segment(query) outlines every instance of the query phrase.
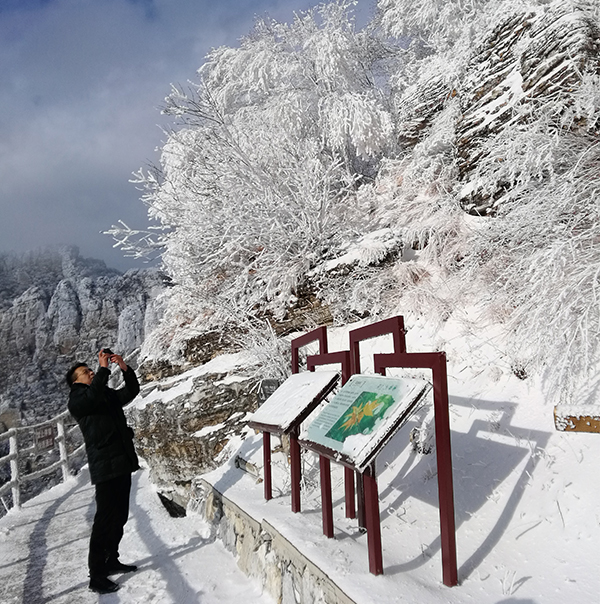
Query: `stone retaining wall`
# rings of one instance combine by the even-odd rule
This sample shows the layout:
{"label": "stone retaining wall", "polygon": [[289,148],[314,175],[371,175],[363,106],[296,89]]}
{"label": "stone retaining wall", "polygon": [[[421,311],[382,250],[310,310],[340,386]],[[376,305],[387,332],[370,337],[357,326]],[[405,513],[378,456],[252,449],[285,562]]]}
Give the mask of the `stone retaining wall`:
{"label": "stone retaining wall", "polygon": [[240,569],[249,576],[258,579],[266,590],[278,604],[355,604],[327,575],[300,552],[295,546],[264,519],[259,521],[228,499],[203,478],[194,480],[192,488],[192,498],[188,507],[197,512],[212,525],[217,537],[221,540],[227,549],[235,555]]}

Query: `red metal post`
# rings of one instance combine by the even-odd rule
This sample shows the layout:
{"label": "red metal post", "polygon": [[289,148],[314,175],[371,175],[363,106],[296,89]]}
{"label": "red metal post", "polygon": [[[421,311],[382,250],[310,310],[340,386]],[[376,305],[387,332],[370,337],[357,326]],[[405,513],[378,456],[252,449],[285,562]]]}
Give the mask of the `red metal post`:
{"label": "red metal post", "polygon": [[[311,355],[307,357],[307,370],[314,371],[315,367],[320,366],[341,363],[342,376],[341,383],[342,387],[347,382],[351,375],[350,368],[350,355],[349,351],[340,351],[316,355]],[[356,518],[355,503],[354,478],[352,470],[345,469],[345,494],[346,518]]]}
{"label": "red metal post", "polygon": [[379,506],[378,491],[374,468],[371,468],[363,474],[365,497],[365,507],[369,562],[369,571],[375,575],[379,575],[383,573],[383,568],[382,547]]}
{"label": "red metal post", "polygon": [[[353,375],[361,372],[360,355],[360,342],[369,339],[387,334],[391,334],[393,338],[394,353],[405,353],[406,349],[405,328],[403,316],[397,316],[353,330],[349,332],[350,361],[351,373]],[[362,474],[357,474],[358,504],[358,523],[360,528],[365,528],[366,524],[363,479]]]}
{"label": "red metal post", "polygon": [[291,508],[294,513],[300,512],[301,508],[300,488],[301,478],[301,462],[300,447],[298,441],[298,437],[297,428],[289,434],[290,442],[290,454],[291,476]]}
{"label": "red metal post", "polygon": [[337,351],[339,352],[326,353],[315,355],[308,355],[306,361],[308,370],[314,371],[315,367],[334,364],[341,364],[341,384],[342,386],[347,382],[351,375],[350,359],[350,355],[349,351]]}
{"label": "red metal post", "polygon": [[322,509],[323,534],[329,538],[334,537],[333,516],[332,490],[331,485],[330,460],[324,456],[320,456],[320,479],[321,487]]}
{"label": "red metal post", "polygon": [[406,352],[405,331],[403,316],[397,316],[353,330],[349,332],[351,362],[351,374],[361,373],[359,343],[365,340],[384,335],[389,334],[393,336],[394,353],[399,353]]}
{"label": "red metal post", "polygon": [[447,378],[446,356],[444,352],[429,353],[379,354],[374,355],[375,372],[385,375],[385,369],[389,367],[432,369],[433,376],[436,450],[436,457],[438,472],[438,487],[443,583],[450,587],[458,584],[453,486],[453,478]]}
{"label": "red metal post", "polygon": [[365,504],[365,499],[364,478],[363,474],[359,472],[356,472],[357,493],[358,505],[358,526],[362,529],[366,529],[367,525],[366,523]]}
{"label": "red metal post", "polygon": [[440,525],[442,557],[443,583],[450,587],[458,584],[455,531],[455,516],[453,490],[453,476],[450,431],[446,357],[442,351],[433,367],[434,402],[437,465],[438,471],[438,482]]}
{"label": "red metal post", "polygon": [[[322,326],[291,341],[291,369],[293,374],[299,373],[299,349],[304,346],[314,341],[319,341],[319,354],[326,354],[328,350],[327,335],[327,330],[326,326]],[[297,438],[297,433],[290,435],[291,486],[292,496],[291,506],[293,512],[299,512],[301,508],[300,488],[301,484],[301,465],[300,450]]]}
{"label": "red metal post", "polygon": [[270,433],[265,431],[263,434],[263,454],[264,476],[264,496],[266,500],[272,499],[272,481],[271,460],[271,456]]}
{"label": "red metal post", "polygon": [[291,367],[292,373],[299,373],[299,348],[300,348],[314,341],[319,341],[319,353],[324,354],[328,352],[326,325],[318,328],[291,341]]}
{"label": "red metal post", "polygon": [[345,510],[346,518],[356,518],[355,492],[354,481],[354,470],[348,468],[344,468],[345,494]]}

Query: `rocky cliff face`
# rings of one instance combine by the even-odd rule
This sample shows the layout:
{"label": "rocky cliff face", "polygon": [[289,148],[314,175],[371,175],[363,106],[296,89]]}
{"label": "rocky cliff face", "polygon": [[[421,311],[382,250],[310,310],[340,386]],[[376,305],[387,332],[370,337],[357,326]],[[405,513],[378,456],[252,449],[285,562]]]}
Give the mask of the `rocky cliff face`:
{"label": "rocky cliff face", "polygon": [[448,73],[427,74],[406,92],[398,102],[400,139],[410,145],[420,142],[436,127],[435,119],[452,98],[456,100],[459,117],[452,142],[459,159],[459,176],[467,192],[461,200],[462,209],[476,215],[494,214],[497,209],[497,201],[506,191],[509,183],[499,183],[495,188],[488,183],[485,191],[478,172],[485,161],[500,163],[507,160],[506,156],[490,157],[485,144],[491,137],[510,131],[515,132],[530,127],[541,115],[567,126],[575,133],[586,128],[585,117],[579,117],[573,124],[565,113],[573,103],[571,95],[581,88],[584,75],[600,74],[600,31],[592,17],[589,2],[554,2],[536,7],[532,4],[529,10],[507,13],[485,34],[465,64],[455,60]]}
{"label": "rocky cliff face", "polygon": [[149,465],[152,480],[166,497],[184,507],[187,503],[193,478],[215,468],[228,457],[227,443],[244,431],[246,415],[257,409],[259,394],[259,380],[252,376],[251,368],[247,366],[232,367],[232,372],[223,371],[222,360],[235,357],[240,355],[224,355],[215,361],[221,365],[221,369],[211,369],[214,364],[210,363],[166,380],[145,384],[136,402],[126,409],[129,423],[134,428],[136,449]]}
{"label": "rocky cliff face", "polygon": [[55,415],[65,408],[67,391],[64,381],[65,371],[76,361],[94,363],[99,349],[105,345],[130,358],[135,365],[135,356],[147,333],[157,321],[153,299],[164,287],[163,277],[154,269],[131,270],[124,274],[108,268],[100,261],[82,258],[74,247],[31,253],[21,256],[0,255],[0,413],[17,409],[24,423],[33,423]]}

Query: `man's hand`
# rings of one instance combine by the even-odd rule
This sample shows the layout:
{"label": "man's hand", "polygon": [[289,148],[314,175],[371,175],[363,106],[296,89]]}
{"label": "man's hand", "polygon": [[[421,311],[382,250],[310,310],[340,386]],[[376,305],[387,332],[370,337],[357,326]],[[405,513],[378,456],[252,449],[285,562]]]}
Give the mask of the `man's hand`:
{"label": "man's hand", "polygon": [[126,363],[123,360],[122,356],[117,354],[113,354],[111,355],[110,356],[110,361],[118,364],[121,370],[126,371],[128,367]]}
{"label": "man's hand", "polygon": [[111,360],[111,356],[115,356],[108,353],[105,353],[102,349],[98,354],[99,365],[104,368],[108,368],[109,362]]}

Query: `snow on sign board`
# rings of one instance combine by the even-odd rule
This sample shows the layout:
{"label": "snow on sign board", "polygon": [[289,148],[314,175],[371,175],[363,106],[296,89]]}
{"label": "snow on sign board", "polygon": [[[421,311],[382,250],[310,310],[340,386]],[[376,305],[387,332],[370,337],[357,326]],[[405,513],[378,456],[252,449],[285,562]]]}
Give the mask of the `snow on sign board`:
{"label": "snow on sign board", "polygon": [[402,426],[420,405],[431,388],[430,384],[424,380],[366,375],[354,375],[338,392],[301,436],[301,441],[313,443],[338,454],[340,460],[344,459],[360,470],[367,466],[373,456],[398,428]]}
{"label": "snow on sign board", "polygon": [[257,428],[267,428],[271,431],[285,433],[306,417],[333,389],[339,378],[338,371],[319,371],[317,372],[304,372],[292,375],[269,397],[249,419],[249,426]]}

